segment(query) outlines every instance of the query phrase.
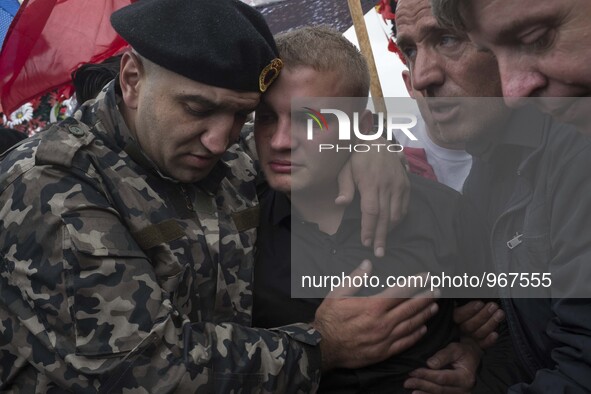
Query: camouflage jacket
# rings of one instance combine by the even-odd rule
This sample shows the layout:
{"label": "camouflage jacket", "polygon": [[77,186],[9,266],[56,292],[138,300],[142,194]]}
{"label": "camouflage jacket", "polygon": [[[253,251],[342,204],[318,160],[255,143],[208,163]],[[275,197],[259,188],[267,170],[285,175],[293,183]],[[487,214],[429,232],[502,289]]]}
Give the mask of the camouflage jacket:
{"label": "camouflage jacket", "polygon": [[229,150],[204,182],[183,185],[161,175],[135,144],[117,108],[116,86],[112,83],[92,102],[87,103],[77,114],[12,149],[0,163],[0,390],[31,392],[189,392],[205,393],[310,392],[316,389],[320,373],[319,335],[307,323],[271,330],[251,329],[253,259],[258,209],[251,159],[237,146]]}

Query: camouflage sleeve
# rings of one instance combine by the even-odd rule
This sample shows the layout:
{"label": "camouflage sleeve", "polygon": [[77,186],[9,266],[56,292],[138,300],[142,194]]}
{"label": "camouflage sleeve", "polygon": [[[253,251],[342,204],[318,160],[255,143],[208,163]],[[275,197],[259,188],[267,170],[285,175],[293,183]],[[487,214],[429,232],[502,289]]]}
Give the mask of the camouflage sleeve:
{"label": "camouflage sleeve", "polygon": [[255,183],[260,186],[262,185],[266,186],[266,179],[264,174],[261,170],[258,157],[254,135],[254,124],[245,124],[241,132],[239,143],[240,148],[245,152],[254,163],[254,167],[256,171],[255,179]]}
{"label": "camouflage sleeve", "polygon": [[66,169],[51,165],[25,169],[20,177],[8,180],[0,198],[0,390],[18,387],[21,392],[48,392],[57,387],[75,392],[134,392],[263,393],[284,392],[305,393],[315,391],[320,375],[319,336],[309,325],[297,325],[276,330],[261,330],[228,323],[192,322],[172,305],[169,294],[159,281],[151,261],[138,246],[105,196],[98,178],[90,170]]}
{"label": "camouflage sleeve", "polygon": [[254,162],[258,162],[258,155],[256,150],[256,146],[254,136],[254,124],[250,123],[245,124],[241,131],[239,143],[240,146],[253,161]]}

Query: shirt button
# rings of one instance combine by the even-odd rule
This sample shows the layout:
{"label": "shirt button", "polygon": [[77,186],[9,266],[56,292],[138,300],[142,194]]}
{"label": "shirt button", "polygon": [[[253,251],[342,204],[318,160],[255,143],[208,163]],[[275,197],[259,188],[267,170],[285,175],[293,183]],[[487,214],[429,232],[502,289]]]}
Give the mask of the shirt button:
{"label": "shirt button", "polygon": [[69,126],[68,128],[70,133],[75,136],[77,137],[81,137],[84,136],[85,132],[80,127],[76,126]]}

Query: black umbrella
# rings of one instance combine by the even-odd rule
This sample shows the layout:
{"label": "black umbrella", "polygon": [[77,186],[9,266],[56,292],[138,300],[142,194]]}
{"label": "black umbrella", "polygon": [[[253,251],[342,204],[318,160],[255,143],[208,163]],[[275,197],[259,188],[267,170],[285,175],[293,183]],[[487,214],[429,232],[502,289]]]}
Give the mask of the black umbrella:
{"label": "black umbrella", "polygon": [[[324,24],[329,25],[338,30],[344,32],[353,25],[346,0],[294,0],[266,1],[265,4],[255,5],[259,3],[255,0],[251,2],[264,16],[273,34],[307,25],[313,25]],[[377,4],[378,0],[360,0],[364,14]]]}

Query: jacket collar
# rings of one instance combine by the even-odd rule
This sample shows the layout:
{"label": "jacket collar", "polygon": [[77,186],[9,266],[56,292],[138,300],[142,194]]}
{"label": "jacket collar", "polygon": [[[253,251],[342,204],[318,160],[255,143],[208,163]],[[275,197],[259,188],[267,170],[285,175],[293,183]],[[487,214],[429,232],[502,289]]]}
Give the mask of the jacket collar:
{"label": "jacket collar", "polygon": [[545,123],[548,121],[547,116],[536,109],[528,106],[514,110],[499,131],[489,133],[475,141],[468,143],[466,148],[469,153],[487,162],[497,157],[502,157],[505,149],[510,146],[526,148],[526,150],[533,151],[541,145],[544,139],[544,135]]}

